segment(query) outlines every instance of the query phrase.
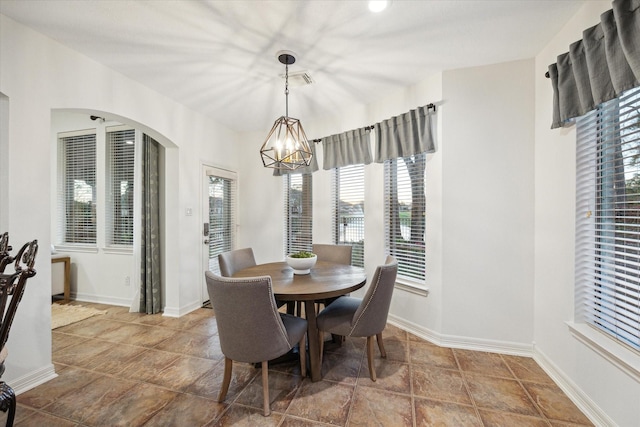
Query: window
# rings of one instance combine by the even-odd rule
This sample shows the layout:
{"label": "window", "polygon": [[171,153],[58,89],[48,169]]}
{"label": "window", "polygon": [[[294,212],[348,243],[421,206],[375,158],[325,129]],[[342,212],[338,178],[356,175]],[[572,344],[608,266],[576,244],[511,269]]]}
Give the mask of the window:
{"label": "window", "polygon": [[364,267],[364,164],[334,168],[333,203],[333,221],[334,243],[352,245],[352,265]]}
{"label": "window", "polygon": [[284,246],[286,255],[299,251],[310,251],[312,244],[312,174],[284,174],[285,196],[285,237]]}
{"label": "window", "polygon": [[236,185],[235,174],[224,171],[213,171],[207,171],[208,180],[209,216],[209,270],[219,274],[218,254],[233,250],[235,245],[236,223],[235,211],[236,197]]}
{"label": "window", "polygon": [[106,213],[107,227],[107,245],[122,245],[133,246],[133,234],[134,208],[133,204],[134,186],[134,150],[135,132],[132,128],[123,130],[109,131],[106,134],[107,162],[107,209]]}
{"label": "window", "polygon": [[60,134],[59,139],[59,146],[58,167],[62,174],[63,178],[59,186],[58,199],[59,219],[58,240],[63,243],[96,245],[96,133],[76,133],[74,134]]}
{"label": "window", "polygon": [[426,203],[425,184],[426,153],[400,159],[385,160],[384,164],[385,210],[385,246],[386,253],[397,258],[398,262],[398,277],[409,282],[418,282],[422,285],[425,279],[425,207]]}
{"label": "window", "polygon": [[577,160],[576,301],[576,320],[591,325],[636,350],[640,350],[640,88],[625,92],[619,97],[600,106],[596,110],[577,120]]}

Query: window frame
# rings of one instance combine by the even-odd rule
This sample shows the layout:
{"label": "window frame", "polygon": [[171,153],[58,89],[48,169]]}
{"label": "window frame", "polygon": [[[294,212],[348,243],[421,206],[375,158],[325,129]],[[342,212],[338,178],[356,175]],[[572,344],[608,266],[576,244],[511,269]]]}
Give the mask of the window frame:
{"label": "window frame", "polygon": [[[283,244],[284,256],[300,251],[311,251],[313,240],[313,181],[311,173],[299,174],[288,174],[283,174],[284,194],[284,239]],[[292,196],[293,185],[300,186],[300,200],[297,207],[292,205]],[[292,216],[292,210],[299,210],[296,216]],[[296,237],[300,242],[294,242],[294,234],[300,234]],[[298,221],[299,227],[293,224]]]}
{"label": "window frame", "polygon": [[[332,225],[333,243],[337,244],[352,245],[352,265],[364,268],[365,235],[365,181],[364,177],[365,171],[364,164],[357,164],[333,169],[332,178]],[[350,207],[341,200],[341,196],[348,197],[356,197],[360,199],[362,215],[360,220],[353,221],[347,218],[357,218],[360,216],[352,215],[344,215],[344,211]],[[348,227],[352,223],[356,229],[354,235],[363,237],[359,240],[347,240],[346,238]]]}
{"label": "window frame", "polygon": [[[98,246],[99,232],[98,212],[99,206],[99,193],[98,154],[98,137],[96,128],[75,131],[58,133],[57,138],[58,160],[58,168],[57,213],[58,213],[57,226],[57,234],[56,239],[59,245],[70,249],[96,251]],[[93,137],[93,141],[89,141],[93,144],[93,185],[91,207],[92,210],[91,219],[93,223],[93,241],[86,242],[74,241],[69,238],[69,187],[68,168],[70,165],[69,151],[67,146],[67,142],[71,142],[75,139],[78,141],[89,137]]]}
{"label": "window frame", "polygon": [[[640,179],[640,161],[632,159],[640,155],[640,113],[634,113],[638,128],[630,140],[625,139],[624,130],[627,126],[623,111],[630,98],[634,109],[640,108],[640,87],[599,106],[593,111],[577,119],[576,146],[576,188],[575,309],[573,322],[567,322],[571,332],[576,338],[634,377],[640,380],[640,340],[634,345],[623,337],[629,332],[620,333],[610,329],[610,325],[625,325],[624,319],[618,323],[617,316],[626,316],[630,305],[625,301],[618,309],[619,298],[626,298],[629,289],[637,288],[636,310],[631,316],[640,316],[640,264],[634,260],[640,259],[640,230],[635,231],[635,219],[640,217],[639,210],[634,208],[640,198],[640,189],[628,186],[636,176]],[[614,184],[621,179],[625,183],[624,187]],[[626,146],[638,142],[636,149]],[[628,174],[633,172],[634,176],[630,180]],[[639,326],[635,335],[640,334]]]}
{"label": "window frame", "polygon": [[[142,139],[138,132],[134,129],[128,126],[111,126],[105,128],[105,182],[106,186],[105,191],[105,248],[114,249],[132,249],[134,241],[135,207],[133,198],[135,190],[136,181],[135,177],[136,165],[136,152],[135,145],[140,144]],[[115,224],[115,218],[117,214],[117,207],[120,205],[115,201],[114,192],[114,181],[116,169],[120,168],[124,161],[130,162],[128,174],[130,174],[130,209],[131,213],[129,226],[131,235],[130,239],[125,239],[120,236],[116,236],[117,232]],[[122,142],[110,139],[110,134],[118,134],[120,133],[130,133],[133,141],[130,150],[130,157],[123,159],[113,159],[113,144]]]}
{"label": "window frame", "polygon": [[[404,192],[406,198],[406,180],[410,186],[411,181],[407,167],[407,160],[403,158],[384,160],[384,223],[386,224],[384,232],[385,254],[395,256],[398,260],[399,268],[396,282],[399,286],[411,291],[424,295],[427,291],[426,282],[426,168],[427,153],[423,153],[406,158],[418,162],[416,166],[421,167],[422,179],[420,185],[423,191],[422,221],[417,223],[418,227],[416,233],[422,232],[422,243],[404,244],[406,251],[401,250],[399,246],[392,242],[397,241],[394,237],[402,236],[402,220],[400,214],[400,202],[396,201],[400,192]],[[398,189],[398,174],[402,169],[398,162],[403,162],[407,177],[400,182],[402,186]],[[407,253],[417,247],[418,253],[422,251],[422,257],[413,257]],[[421,171],[416,169],[415,174]],[[416,266],[415,261],[420,261]],[[416,267],[419,272],[416,274]],[[411,226],[409,232],[411,233]]]}

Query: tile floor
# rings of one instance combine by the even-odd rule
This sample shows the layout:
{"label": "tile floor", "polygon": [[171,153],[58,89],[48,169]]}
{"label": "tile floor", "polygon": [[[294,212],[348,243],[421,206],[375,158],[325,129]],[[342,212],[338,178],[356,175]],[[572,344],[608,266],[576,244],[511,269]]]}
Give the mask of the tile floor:
{"label": "tile floor", "polygon": [[106,309],[107,313],[52,331],[53,359],[58,377],[18,396],[16,426],[255,426],[457,426],[550,426],[561,427],[591,425],[589,421],[531,358],[519,357],[438,347],[390,325],[384,333],[388,359],[376,358],[377,382],[369,380],[364,339],[349,339],[340,347],[328,343],[323,362],[323,380],[315,383],[301,376],[295,362],[271,366],[269,370],[272,416],[262,417],[261,371],[248,364],[234,364],[233,380],[225,403],[216,403],[224,365],[218,342],[215,317],[210,309],[200,309],[178,319],[129,313],[126,308],[84,303],[83,305]]}

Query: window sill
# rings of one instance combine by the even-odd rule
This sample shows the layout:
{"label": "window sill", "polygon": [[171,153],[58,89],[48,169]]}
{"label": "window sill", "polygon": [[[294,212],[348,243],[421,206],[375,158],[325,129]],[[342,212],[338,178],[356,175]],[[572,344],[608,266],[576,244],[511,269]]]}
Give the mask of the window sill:
{"label": "window sill", "polygon": [[415,282],[405,279],[397,279],[395,285],[396,288],[412,293],[422,296],[428,296],[429,290],[423,283]]}
{"label": "window sill", "polygon": [[93,253],[98,253],[98,249],[97,246],[89,245],[77,245],[64,244],[60,245],[55,245],[55,252],[72,252]]}
{"label": "window sill", "polygon": [[634,351],[617,342],[603,333],[588,325],[583,323],[566,322],[573,336],[588,347],[593,350],[609,362],[614,365],[640,383],[640,356]]}
{"label": "window sill", "polygon": [[118,254],[129,255],[133,254],[133,248],[129,246],[127,247],[118,247],[115,246],[111,247],[105,247],[103,251],[104,253],[111,254]]}

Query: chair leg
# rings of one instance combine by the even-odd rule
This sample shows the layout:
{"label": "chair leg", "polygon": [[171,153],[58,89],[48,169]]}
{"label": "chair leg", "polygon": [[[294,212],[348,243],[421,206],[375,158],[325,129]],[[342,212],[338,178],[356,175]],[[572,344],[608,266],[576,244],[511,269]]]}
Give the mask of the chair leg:
{"label": "chair leg", "polygon": [[377,378],[376,379],[375,365],[374,367],[373,351],[374,345],[373,340],[373,336],[369,336],[368,338],[367,336],[367,356],[370,376],[371,380],[375,382]]}
{"label": "chair leg", "polygon": [[16,398],[15,394],[13,390],[9,385],[4,382],[0,382],[0,409],[4,412],[8,411],[6,423],[6,427],[12,427],[14,422],[15,415],[16,409]]}
{"label": "chair leg", "polygon": [[306,333],[302,338],[299,344],[299,353],[301,369],[301,375],[303,378],[306,377]]}
{"label": "chair leg", "polygon": [[225,361],[223,381],[219,394],[218,398],[218,402],[223,402],[226,397],[230,383],[231,378],[233,361],[229,358],[225,357]]}
{"label": "chair leg", "polygon": [[382,358],[386,358],[387,357],[383,342],[382,333],[378,333],[376,336],[378,345]]}
{"label": "chair leg", "polygon": [[270,407],[269,391],[268,374],[268,361],[262,361],[262,374],[263,394],[264,416],[266,417],[270,416],[271,412]]}

